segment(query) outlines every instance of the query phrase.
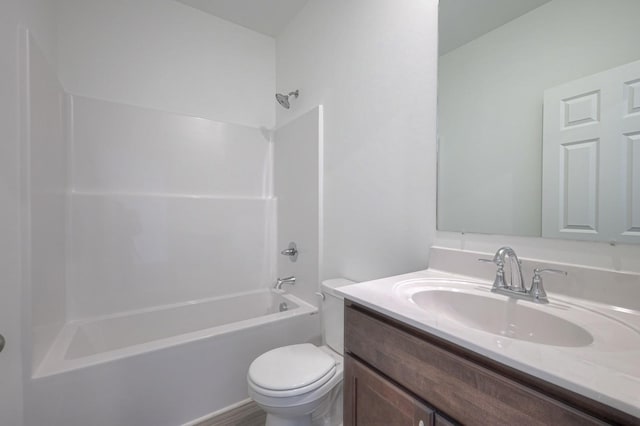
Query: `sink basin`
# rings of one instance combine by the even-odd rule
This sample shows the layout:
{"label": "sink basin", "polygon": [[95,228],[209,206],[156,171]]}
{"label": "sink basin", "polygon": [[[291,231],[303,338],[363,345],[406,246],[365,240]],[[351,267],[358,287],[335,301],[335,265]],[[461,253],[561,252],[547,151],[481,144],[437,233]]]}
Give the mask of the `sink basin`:
{"label": "sink basin", "polygon": [[436,289],[418,291],[412,294],[410,298],[415,305],[428,312],[437,314],[439,318],[454,321],[467,327],[497,335],[530,342],[554,346],[575,347],[587,346],[593,342],[593,337],[588,331],[578,325],[550,313],[545,312],[546,306],[528,306],[527,302],[517,301],[513,299],[499,299],[486,295],[460,291]]}

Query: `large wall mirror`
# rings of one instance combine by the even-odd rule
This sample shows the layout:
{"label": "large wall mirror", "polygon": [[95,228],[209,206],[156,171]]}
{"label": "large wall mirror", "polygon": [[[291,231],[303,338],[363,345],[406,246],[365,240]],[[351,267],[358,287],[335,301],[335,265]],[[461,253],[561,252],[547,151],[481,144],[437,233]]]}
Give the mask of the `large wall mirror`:
{"label": "large wall mirror", "polygon": [[440,37],[438,115],[438,230],[449,231],[635,243],[640,243],[640,0],[440,0]]}

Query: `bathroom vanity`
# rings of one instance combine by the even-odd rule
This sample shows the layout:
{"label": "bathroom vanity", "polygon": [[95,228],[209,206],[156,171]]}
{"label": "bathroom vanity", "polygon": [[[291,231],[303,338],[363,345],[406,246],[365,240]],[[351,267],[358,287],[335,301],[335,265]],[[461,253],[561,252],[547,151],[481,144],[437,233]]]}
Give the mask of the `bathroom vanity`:
{"label": "bathroom vanity", "polygon": [[[363,283],[341,289],[345,299],[345,332],[344,425],[413,425],[418,426],[468,424],[503,425],[585,425],[608,424],[640,425],[640,340],[638,311],[628,310],[616,317],[615,309],[606,312],[606,306],[550,293],[550,304],[539,304],[490,293],[490,284],[464,277],[428,270],[411,274]],[[503,320],[505,329],[490,329]]]}
{"label": "bathroom vanity", "polygon": [[557,425],[639,424],[640,420],[617,410],[479,355],[428,333],[421,331],[352,302],[345,304],[345,426],[378,424],[393,425],[439,425],[469,424],[506,425],[550,424]]}

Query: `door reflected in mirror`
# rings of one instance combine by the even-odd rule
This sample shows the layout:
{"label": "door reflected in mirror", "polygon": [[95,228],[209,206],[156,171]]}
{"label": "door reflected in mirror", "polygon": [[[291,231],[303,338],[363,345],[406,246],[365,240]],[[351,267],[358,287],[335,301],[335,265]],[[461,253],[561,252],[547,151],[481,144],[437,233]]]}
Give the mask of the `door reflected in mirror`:
{"label": "door reflected in mirror", "polygon": [[640,61],[640,1],[630,0],[440,0],[440,41],[438,115],[438,230],[449,231],[607,241],[640,242],[640,69],[632,64]]}

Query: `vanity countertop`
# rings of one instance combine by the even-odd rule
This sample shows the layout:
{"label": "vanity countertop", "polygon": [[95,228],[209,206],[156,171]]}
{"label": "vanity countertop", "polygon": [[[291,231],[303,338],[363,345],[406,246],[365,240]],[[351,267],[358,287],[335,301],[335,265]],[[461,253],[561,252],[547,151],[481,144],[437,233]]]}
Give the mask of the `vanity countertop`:
{"label": "vanity countertop", "polygon": [[[418,272],[365,282],[338,288],[337,292],[345,298],[392,318],[466,348],[482,355],[640,418],[640,312],[556,294],[549,292],[549,304],[543,305],[523,300],[514,301],[506,296],[496,295],[490,292],[491,282],[433,270],[425,270]],[[465,326],[446,315],[425,311],[400,291],[402,287],[417,282],[450,283],[464,290],[464,285],[476,292],[485,293],[489,297],[502,297],[505,303],[521,303],[566,319],[572,309],[587,311],[597,319],[594,324],[585,323],[579,324],[590,332],[594,339],[589,345],[577,347],[554,346],[506,337]]]}

